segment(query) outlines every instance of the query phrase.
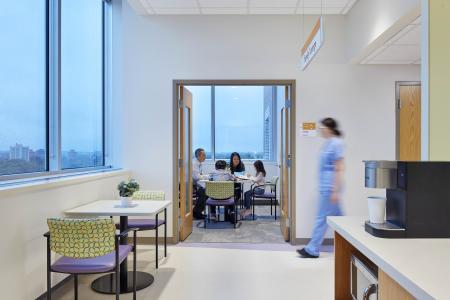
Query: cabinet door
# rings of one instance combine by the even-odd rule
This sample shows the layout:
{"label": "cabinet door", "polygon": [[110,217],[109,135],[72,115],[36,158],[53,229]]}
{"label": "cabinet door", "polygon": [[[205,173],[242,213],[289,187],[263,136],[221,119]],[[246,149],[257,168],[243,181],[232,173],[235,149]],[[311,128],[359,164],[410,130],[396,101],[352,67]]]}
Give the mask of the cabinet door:
{"label": "cabinet door", "polygon": [[407,291],[394,280],[385,273],[379,268],[378,275],[378,300],[393,300],[391,299],[400,300],[411,300],[416,299],[410,295]]}

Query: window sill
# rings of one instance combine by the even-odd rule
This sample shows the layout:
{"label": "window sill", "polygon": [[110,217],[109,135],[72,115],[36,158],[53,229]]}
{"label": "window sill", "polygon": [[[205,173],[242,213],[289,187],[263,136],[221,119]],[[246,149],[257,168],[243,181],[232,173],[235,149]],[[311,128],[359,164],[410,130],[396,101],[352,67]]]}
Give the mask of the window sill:
{"label": "window sill", "polygon": [[107,169],[83,172],[78,173],[62,174],[55,176],[46,176],[30,178],[29,179],[11,182],[0,183],[0,196],[11,193],[22,192],[27,192],[70,185],[117,176],[128,175],[130,171],[115,168],[117,169]]}

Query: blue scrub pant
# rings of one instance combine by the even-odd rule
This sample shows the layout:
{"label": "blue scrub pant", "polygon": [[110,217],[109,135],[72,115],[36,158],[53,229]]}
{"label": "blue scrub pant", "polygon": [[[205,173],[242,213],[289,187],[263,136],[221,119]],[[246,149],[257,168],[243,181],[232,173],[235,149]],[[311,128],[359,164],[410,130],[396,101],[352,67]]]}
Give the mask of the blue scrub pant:
{"label": "blue scrub pant", "polygon": [[327,216],[338,216],[342,215],[342,213],[339,202],[340,202],[340,198],[336,203],[331,203],[331,192],[320,192],[319,207],[314,226],[311,240],[305,248],[305,249],[310,255],[319,256],[320,252],[320,247],[323,241],[326,232],[328,227],[326,220]]}

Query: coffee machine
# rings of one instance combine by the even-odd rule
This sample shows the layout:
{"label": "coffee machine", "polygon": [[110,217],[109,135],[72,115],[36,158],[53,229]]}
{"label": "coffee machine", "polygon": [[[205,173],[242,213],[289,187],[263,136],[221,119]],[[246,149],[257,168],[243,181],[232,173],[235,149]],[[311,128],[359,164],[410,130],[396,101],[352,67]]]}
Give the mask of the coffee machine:
{"label": "coffee machine", "polygon": [[450,238],[450,162],[414,161],[365,161],[365,187],[386,189],[386,222],[382,224],[373,224],[367,221],[365,225],[365,230],[374,236],[386,238]]}

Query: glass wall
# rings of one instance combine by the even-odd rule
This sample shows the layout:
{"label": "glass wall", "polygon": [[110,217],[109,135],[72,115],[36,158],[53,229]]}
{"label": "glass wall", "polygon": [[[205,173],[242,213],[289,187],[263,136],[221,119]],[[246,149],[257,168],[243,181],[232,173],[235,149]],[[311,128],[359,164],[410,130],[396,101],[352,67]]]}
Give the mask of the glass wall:
{"label": "glass wall", "polygon": [[105,0],[61,0],[57,1],[41,0],[23,0],[21,1],[6,1],[1,5],[0,16],[0,181],[46,174],[53,174],[71,169],[79,169],[105,166],[104,151],[105,131],[104,127],[105,101],[104,93],[107,77],[105,56],[110,50],[104,33],[110,31],[110,15],[111,5]]}
{"label": "glass wall", "polygon": [[62,168],[73,168],[94,167],[103,165],[103,24],[103,9],[102,0],[61,0],[61,134]]}
{"label": "glass wall", "polygon": [[252,159],[273,160],[275,155],[274,138],[276,134],[276,112],[276,87],[272,86],[187,86],[186,88],[192,92],[193,98],[193,149],[204,148],[207,154],[207,159],[229,159],[232,152],[239,152],[242,159]]}
{"label": "glass wall", "polygon": [[8,175],[22,173],[41,172],[47,170],[47,91],[46,87],[47,77],[47,58],[46,54],[47,40],[46,24],[47,20],[46,0],[28,0],[26,1],[4,1],[1,6],[0,13],[0,150],[0,175]]}

